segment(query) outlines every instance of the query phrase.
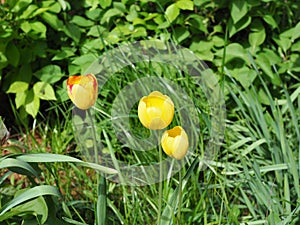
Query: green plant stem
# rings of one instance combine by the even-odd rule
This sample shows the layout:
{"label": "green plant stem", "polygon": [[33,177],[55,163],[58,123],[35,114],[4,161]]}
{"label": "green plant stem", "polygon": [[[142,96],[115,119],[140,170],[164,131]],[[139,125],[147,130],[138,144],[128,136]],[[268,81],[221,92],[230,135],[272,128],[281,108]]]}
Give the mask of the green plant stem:
{"label": "green plant stem", "polygon": [[182,174],[180,170],[179,173],[179,189],[178,204],[177,219],[177,224],[180,225],[181,219],[181,210],[182,194]]}
{"label": "green plant stem", "polygon": [[[97,196],[98,196],[96,212],[96,224],[99,225],[105,224],[106,212],[106,184],[105,177],[101,176],[101,175],[98,171],[96,176],[97,182]],[[98,153],[97,145],[96,132],[93,122],[92,117],[90,110],[89,108],[87,111],[87,112],[90,119],[92,131],[93,144],[95,161],[96,164],[99,164]],[[100,208],[101,206],[101,210]]]}
{"label": "green plant stem", "polygon": [[163,187],[163,180],[162,182],[163,175],[162,156],[162,148],[160,144],[160,131],[158,137],[159,154],[159,171],[159,188],[158,205],[158,212],[157,221],[157,225],[160,225],[162,207]]}

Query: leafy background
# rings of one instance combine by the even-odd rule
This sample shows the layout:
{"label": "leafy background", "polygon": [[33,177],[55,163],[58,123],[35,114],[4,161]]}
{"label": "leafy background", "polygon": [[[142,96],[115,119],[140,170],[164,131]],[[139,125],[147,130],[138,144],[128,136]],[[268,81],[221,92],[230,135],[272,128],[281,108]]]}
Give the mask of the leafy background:
{"label": "leafy background", "polygon": [[[220,79],[225,81],[225,93],[228,118],[224,149],[216,161],[211,163],[209,172],[204,174],[197,170],[189,181],[191,190],[185,194],[184,224],[244,224],[276,224],[282,221],[286,224],[297,224],[299,220],[299,200],[300,196],[299,177],[299,120],[300,24],[300,1],[258,0],[237,1],[233,0],[180,0],[176,1],[116,0],[57,1],[7,0],[0,3],[0,93],[1,103],[0,114],[4,119],[12,134],[16,134],[16,139],[12,138],[12,143],[16,142],[18,147],[5,148],[17,153],[30,151],[60,153],[72,153],[74,146],[70,121],[70,104],[66,92],[66,80],[69,75],[80,74],[100,55],[121,43],[139,40],[153,40],[172,41],[193,51],[200,59],[204,60]],[[112,203],[114,198],[127,196],[125,200],[143,199],[145,193],[138,189],[135,197],[122,188],[118,188],[110,184],[110,208],[108,215],[118,218],[120,222],[131,224],[152,223],[154,206],[146,212],[145,219],[140,216],[131,220],[129,214],[139,207],[133,203]],[[74,189],[66,191],[66,201],[70,205],[58,204],[62,208],[59,212],[66,217],[76,219],[82,223],[93,223],[87,218],[95,213],[93,207],[85,202],[92,202],[96,196],[86,191]],[[80,189],[87,190],[93,188],[93,182],[87,178],[91,171],[81,172],[72,163],[67,165],[58,163],[52,168],[46,163],[45,182],[51,185],[74,186],[81,179],[88,181]],[[55,174],[63,173],[61,167],[69,167],[64,173],[76,178],[64,180]],[[31,204],[47,205],[51,199],[36,198]],[[46,221],[48,210],[36,214],[42,215],[41,225]],[[25,181],[21,178],[13,193],[21,188]],[[154,189],[150,187],[147,198],[149,204],[155,205],[150,199],[151,193]],[[11,218],[23,210],[21,206],[11,213]],[[46,185],[45,190],[54,195],[58,194]],[[6,202],[12,195],[5,192],[8,197],[1,197],[1,201]],[[197,182],[199,175],[207,186],[203,186]],[[82,207],[87,207],[86,215],[81,211]],[[35,171],[36,165],[33,169],[24,165],[31,172]],[[14,178],[10,178],[10,183],[16,185]],[[7,178],[3,175],[0,184]],[[75,203],[79,198],[83,202]],[[61,117],[66,121],[60,122]]]}

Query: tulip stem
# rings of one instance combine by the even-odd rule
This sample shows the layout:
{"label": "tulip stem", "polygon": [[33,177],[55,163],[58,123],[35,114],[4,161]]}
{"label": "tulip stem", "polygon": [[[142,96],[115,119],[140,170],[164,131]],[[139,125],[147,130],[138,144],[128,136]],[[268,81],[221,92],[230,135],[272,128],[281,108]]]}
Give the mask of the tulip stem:
{"label": "tulip stem", "polygon": [[[98,225],[102,225],[106,224],[106,181],[104,176],[103,176],[98,172],[96,172],[97,186],[97,194],[98,198],[97,201],[96,216],[95,214],[96,220],[96,224]],[[94,152],[95,162],[97,164],[99,164],[99,158],[97,144],[96,132],[91,113],[89,108],[87,111],[87,113],[91,123],[92,135]]]}
{"label": "tulip stem", "polygon": [[181,219],[181,210],[182,194],[182,174],[180,170],[179,173],[179,191],[178,204],[177,219],[177,224],[180,225]]}
{"label": "tulip stem", "polygon": [[163,172],[162,155],[162,148],[160,142],[160,135],[158,135],[158,139],[159,153],[159,188],[158,205],[158,212],[157,221],[157,225],[160,225],[161,223],[161,214],[162,208],[163,186]]}

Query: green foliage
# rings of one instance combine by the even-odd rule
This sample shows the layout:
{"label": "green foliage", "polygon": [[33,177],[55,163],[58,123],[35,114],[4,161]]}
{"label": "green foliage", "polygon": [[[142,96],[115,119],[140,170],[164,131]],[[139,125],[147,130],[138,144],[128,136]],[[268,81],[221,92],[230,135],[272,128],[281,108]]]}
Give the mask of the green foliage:
{"label": "green foliage", "polygon": [[262,73],[269,77],[269,81],[278,86],[280,81],[272,72],[272,66],[284,63],[278,72],[280,76],[288,71],[293,74],[299,71],[298,55],[300,43],[299,39],[300,25],[296,19],[299,15],[298,4],[293,1],[285,3],[273,0],[269,1],[226,1],[222,0],[214,1],[185,0],[171,1],[97,1],[93,0],[76,2],[56,1],[52,0],[39,2],[31,1],[18,1],[8,0],[1,5],[0,52],[1,91],[8,93],[14,98],[12,107],[16,109],[21,120],[26,118],[27,113],[33,117],[37,116],[42,105],[46,105],[45,100],[60,102],[68,100],[64,92],[66,75],[82,73],[105,49],[125,41],[132,41],[150,38],[171,41],[189,48],[210,65],[215,71],[222,73],[223,62],[232,75],[245,87],[249,87],[257,78],[251,67],[248,59],[248,54],[252,54]]}
{"label": "green foliage", "polygon": [[[157,217],[158,205],[157,199],[158,191],[157,185],[141,187],[122,187],[108,181],[104,190],[103,180],[95,186],[96,174],[82,167],[109,173],[113,171],[95,164],[85,163],[77,158],[78,150],[74,148],[69,108],[67,100],[65,79],[70,75],[83,73],[101,54],[121,43],[147,39],[169,41],[188,48],[208,64],[211,69],[224,78],[228,118],[227,123],[226,140],[216,160],[189,162],[182,172],[183,176],[181,211],[180,222],[177,217],[178,209],[179,178],[175,176],[163,183],[162,223],[167,224],[174,223],[188,224],[299,224],[300,202],[299,175],[299,130],[300,92],[299,81],[300,63],[299,59],[300,43],[299,1],[259,0],[176,0],[115,0],[57,1],[7,0],[0,4],[0,94],[8,94],[11,103],[9,113],[15,116],[14,122],[27,127],[29,117],[38,119],[37,125],[27,132],[22,143],[11,138],[14,145],[0,148],[16,154],[0,157],[0,224],[94,224],[153,224]],[[102,141],[111,152],[115,151],[119,157],[130,162],[142,157],[149,162],[156,161],[155,154],[141,155],[124,150],[111,130],[107,129],[106,139]],[[98,104],[109,108],[120,84],[134,80],[139,71],[127,70],[125,82],[124,75],[116,76],[100,94],[103,98]],[[203,95],[195,87],[190,91],[198,105],[204,104],[198,96]],[[206,129],[200,135],[199,152],[204,152]],[[149,74],[161,74],[163,69],[154,64]],[[101,111],[98,116],[103,123],[107,121],[108,112]],[[0,137],[6,139],[7,129],[0,126]],[[3,102],[2,110],[7,108],[7,102]],[[15,178],[15,174],[22,176],[22,180]],[[62,156],[73,153],[76,157]],[[24,151],[34,153],[40,154],[23,154]],[[136,133],[142,134],[136,126]],[[201,128],[207,124],[202,121]],[[43,154],[50,151],[55,154]]]}

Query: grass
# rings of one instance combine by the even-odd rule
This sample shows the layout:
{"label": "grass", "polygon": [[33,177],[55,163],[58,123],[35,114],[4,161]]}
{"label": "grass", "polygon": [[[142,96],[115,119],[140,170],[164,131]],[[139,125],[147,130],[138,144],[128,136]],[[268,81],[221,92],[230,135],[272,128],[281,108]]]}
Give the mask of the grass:
{"label": "grass", "polygon": [[[14,181],[14,176],[6,170],[2,170],[2,179],[0,179],[0,210],[24,184],[33,191],[35,181],[41,189],[45,185],[57,187],[61,194],[60,198],[54,197],[55,213],[49,213],[48,224],[63,224],[55,220],[64,221],[68,224],[93,224],[106,216],[106,224],[156,224],[160,205],[158,196],[162,194],[161,211],[161,224],[203,224],[207,225],[220,224],[299,224],[300,199],[299,172],[300,145],[299,118],[300,111],[299,84],[289,87],[283,82],[279,88],[281,99],[274,99],[268,82],[261,74],[252,59],[252,68],[257,71],[259,84],[244,90],[225,69],[224,85],[226,96],[227,118],[226,122],[225,139],[220,149],[213,158],[204,158],[211,125],[210,110],[201,88],[188,82],[186,77],[180,72],[158,63],[147,65],[143,64],[126,67],[107,82],[100,93],[100,99],[96,106],[96,116],[98,139],[103,147],[104,155],[114,152],[113,165],[123,161],[132,165],[137,165],[142,162],[149,164],[157,161],[159,156],[156,147],[151,148],[146,152],[131,151],[130,145],[121,142],[111,125],[112,119],[111,114],[113,100],[117,97],[120,88],[133,83],[138,76],[155,75],[159,77],[163,75],[176,82],[180,83],[197,108],[196,114],[192,119],[199,121],[200,127],[196,126],[191,130],[198,134],[199,141],[190,140],[195,143],[195,151],[178,173],[158,184],[135,186],[124,186],[107,180],[106,193],[107,209],[96,201],[103,201],[105,189],[97,185],[97,173],[93,169],[79,165],[73,162],[64,162],[59,158],[54,162],[35,163],[29,162],[11,171],[23,174],[22,179]],[[16,142],[27,153],[44,153],[48,152],[72,156],[76,158],[82,157],[78,143],[74,142],[74,136],[80,139],[72,127],[71,112],[69,105],[54,105],[49,117],[43,122],[28,131],[26,141]],[[151,135],[137,124],[136,108],[130,111],[130,126],[134,131],[129,138],[134,144],[137,136],[144,137]],[[17,224],[37,218],[34,213],[29,212],[3,220],[0,213],[0,224]],[[119,96],[121,107],[137,106],[135,101],[128,103],[128,99]],[[181,112],[177,110],[174,124],[182,122]],[[182,98],[178,92],[170,92],[174,100]],[[145,85],[140,91],[150,92],[149,86]],[[10,155],[9,158],[18,160],[17,155]],[[114,177],[120,180],[129,178],[125,177]],[[178,196],[181,191],[182,197],[179,202]],[[119,131],[124,131],[124,127],[118,127]],[[262,95],[268,101],[261,101]],[[176,217],[179,209],[181,217]],[[178,184],[182,175],[182,184]],[[159,194],[159,185],[163,190]],[[156,89],[163,87],[156,84]],[[40,180],[32,179],[38,176]],[[0,163],[6,159],[2,157]],[[276,76],[276,67],[273,72]],[[15,153],[22,154],[21,150]],[[87,138],[83,133],[82,138]]]}

